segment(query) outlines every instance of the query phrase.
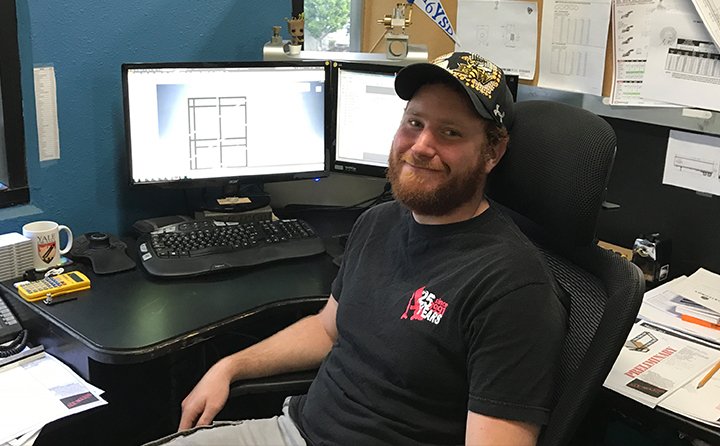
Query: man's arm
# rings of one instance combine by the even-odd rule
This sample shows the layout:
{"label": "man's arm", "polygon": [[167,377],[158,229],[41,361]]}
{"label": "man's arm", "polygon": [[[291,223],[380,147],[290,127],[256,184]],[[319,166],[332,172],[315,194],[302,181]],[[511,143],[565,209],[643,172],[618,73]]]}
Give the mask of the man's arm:
{"label": "man's arm", "polygon": [[236,353],[222,359],[210,368],[187,397],[182,401],[182,413],[179,430],[188,429],[197,425],[205,425],[210,424],[228,400],[230,384],[234,381],[268,376],[318,367],[330,350],[337,336],[336,322],[337,302],[331,294],[326,305],[318,314],[304,318],[262,341]]}
{"label": "man's arm", "polygon": [[469,446],[479,446],[483,445],[492,446],[535,446],[537,441],[540,429],[538,425],[517,421],[495,418],[468,411],[465,444]]}

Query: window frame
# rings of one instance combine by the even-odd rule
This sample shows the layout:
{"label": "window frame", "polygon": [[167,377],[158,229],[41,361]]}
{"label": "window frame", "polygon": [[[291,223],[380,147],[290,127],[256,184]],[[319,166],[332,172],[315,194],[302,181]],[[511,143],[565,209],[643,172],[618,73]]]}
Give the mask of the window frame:
{"label": "window frame", "polygon": [[6,207],[29,202],[29,190],[27,176],[27,168],[25,154],[25,145],[20,63],[17,26],[17,17],[15,0],[0,0],[0,93],[2,104],[2,118],[4,126],[4,135],[0,135],[5,141],[5,160],[7,164],[8,179],[7,189],[0,190],[0,207]]}

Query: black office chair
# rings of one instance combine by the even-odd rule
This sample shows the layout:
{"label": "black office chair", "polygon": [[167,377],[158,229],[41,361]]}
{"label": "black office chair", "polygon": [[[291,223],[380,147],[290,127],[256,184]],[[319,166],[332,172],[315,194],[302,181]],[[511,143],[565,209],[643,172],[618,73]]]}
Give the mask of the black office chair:
{"label": "black office chair", "polygon": [[[489,179],[487,192],[490,197],[504,208],[545,255],[559,285],[565,292],[569,301],[569,330],[562,353],[560,376],[555,397],[556,403],[549,423],[541,434],[540,446],[568,445],[601,386],[623,344],[638,312],[645,284],[639,269],[624,258],[596,246],[595,230],[616,148],[615,133],[606,122],[590,112],[564,104],[546,101],[518,102],[509,150]],[[286,391],[290,394],[305,391],[316,372],[311,371],[237,383],[231,388],[231,397],[258,393]]]}
{"label": "black office chair", "polygon": [[639,268],[621,256],[598,247],[595,238],[595,231],[616,149],[615,134],[611,127],[602,119],[588,111],[560,103],[545,101],[529,101],[516,103],[516,117],[507,154],[489,177],[487,195],[503,206],[524,232],[540,249],[545,256],[556,280],[569,299],[569,326],[562,353],[559,381],[555,395],[556,403],[548,424],[541,434],[539,445],[550,446],[570,444],[614,362],[636,318],[645,288],[645,283]]}

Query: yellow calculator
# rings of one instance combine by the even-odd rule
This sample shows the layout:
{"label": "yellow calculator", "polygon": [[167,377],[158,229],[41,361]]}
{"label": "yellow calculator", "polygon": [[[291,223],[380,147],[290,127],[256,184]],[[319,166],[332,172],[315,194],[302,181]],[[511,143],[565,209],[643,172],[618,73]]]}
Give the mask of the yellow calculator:
{"label": "yellow calculator", "polygon": [[34,301],[46,298],[88,289],[91,287],[91,282],[84,274],[78,271],[74,271],[68,273],[47,277],[43,279],[18,285],[17,288],[20,295],[27,301]]}

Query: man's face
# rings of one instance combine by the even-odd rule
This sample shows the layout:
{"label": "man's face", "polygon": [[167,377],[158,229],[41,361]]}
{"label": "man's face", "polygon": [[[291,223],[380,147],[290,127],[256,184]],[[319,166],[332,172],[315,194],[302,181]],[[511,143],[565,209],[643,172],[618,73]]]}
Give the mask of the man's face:
{"label": "man's face", "polygon": [[440,84],[430,84],[420,88],[408,103],[402,121],[393,141],[389,159],[388,178],[392,186],[395,197],[413,211],[423,215],[438,216],[444,215],[471,200],[482,197],[485,178],[496,162],[488,161],[489,149],[485,132],[485,121],[479,117],[466,98],[449,86]]}

